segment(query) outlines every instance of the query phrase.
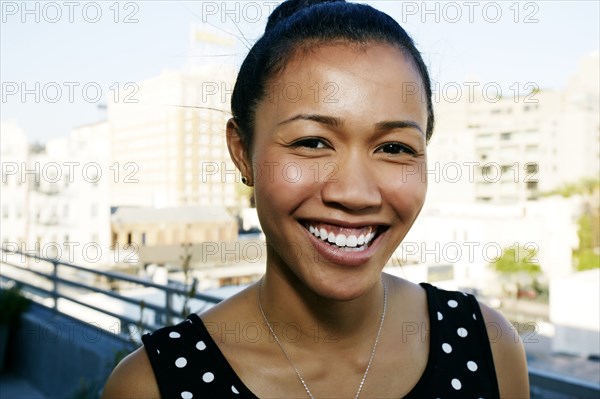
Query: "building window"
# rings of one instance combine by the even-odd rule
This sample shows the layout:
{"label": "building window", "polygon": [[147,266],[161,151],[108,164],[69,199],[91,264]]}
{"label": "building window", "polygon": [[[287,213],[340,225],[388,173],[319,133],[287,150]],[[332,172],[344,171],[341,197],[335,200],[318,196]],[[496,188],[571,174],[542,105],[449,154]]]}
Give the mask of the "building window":
{"label": "building window", "polygon": [[538,150],[538,146],[536,145],[528,145],[527,147],[526,145],[525,151],[528,153],[536,153]]}
{"label": "building window", "polygon": [[537,163],[532,163],[534,162],[526,164],[526,172],[529,174],[537,173],[539,169],[539,167]]}
{"label": "building window", "polygon": [[500,134],[500,140],[510,140],[512,136],[512,133],[510,132],[504,132]]}

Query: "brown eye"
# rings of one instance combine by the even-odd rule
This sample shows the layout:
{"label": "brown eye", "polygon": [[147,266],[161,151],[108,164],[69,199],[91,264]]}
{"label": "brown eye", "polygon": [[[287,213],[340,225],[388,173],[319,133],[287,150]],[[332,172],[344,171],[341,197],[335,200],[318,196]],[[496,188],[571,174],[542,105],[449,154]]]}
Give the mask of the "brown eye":
{"label": "brown eye", "polygon": [[304,147],[314,149],[325,148],[327,147],[326,143],[322,140],[317,138],[307,138],[294,142],[293,145],[295,147]]}
{"label": "brown eye", "polygon": [[416,152],[409,147],[403,144],[399,143],[387,143],[385,144],[384,144],[378,148],[378,152],[380,151],[389,154],[399,154],[406,153],[412,155],[416,154],[414,153]]}

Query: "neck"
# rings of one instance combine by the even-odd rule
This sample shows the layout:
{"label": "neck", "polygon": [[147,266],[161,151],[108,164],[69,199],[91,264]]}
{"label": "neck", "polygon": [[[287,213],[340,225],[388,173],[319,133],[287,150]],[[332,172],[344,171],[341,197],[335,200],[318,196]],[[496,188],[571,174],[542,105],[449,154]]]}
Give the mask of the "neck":
{"label": "neck", "polygon": [[293,340],[301,333],[301,338],[297,340],[304,345],[317,344],[326,340],[337,342],[345,342],[351,345],[357,340],[372,336],[374,332],[374,326],[379,325],[382,313],[384,296],[383,282],[380,278],[373,286],[358,297],[348,300],[340,300],[328,298],[318,295],[306,285],[286,266],[280,267],[272,263],[267,262],[267,272],[258,288],[260,292],[260,300],[269,322],[277,332],[285,332],[289,339]]}

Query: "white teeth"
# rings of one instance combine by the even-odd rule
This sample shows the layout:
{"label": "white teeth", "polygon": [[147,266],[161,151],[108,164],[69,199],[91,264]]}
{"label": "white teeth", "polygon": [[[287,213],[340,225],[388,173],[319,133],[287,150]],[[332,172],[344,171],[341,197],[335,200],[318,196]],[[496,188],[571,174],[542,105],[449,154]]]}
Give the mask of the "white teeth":
{"label": "white teeth", "polygon": [[354,235],[347,236],[343,234],[336,235],[332,232],[328,232],[323,228],[317,228],[309,225],[309,230],[314,236],[337,246],[350,250],[364,250],[365,248],[375,236],[375,231],[372,231],[366,235],[362,234],[358,236]]}
{"label": "white teeth", "polygon": [[357,239],[355,235],[350,235],[347,239],[345,245],[349,247],[356,247],[357,243]]}
{"label": "white teeth", "polygon": [[365,242],[365,237],[362,233],[358,238],[357,241],[357,245],[363,245]]}
{"label": "white teeth", "polygon": [[362,245],[364,246],[356,247],[343,247],[341,248],[342,250],[350,252],[351,251],[362,251],[366,249],[366,246]]}
{"label": "white teeth", "polygon": [[332,232],[330,232],[327,238],[327,242],[328,241],[331,243],[335,243],[336,239],[336,237],[334,233]]}
{"label": "white teeth", "polygon": [[335,244],[338,246],[346,246],[346,242],[347,240],[345,235],[341,234],[336,237]]}
{"label": "white teeth", "polygon": [[328,235],[325,229],[323,228],[321,228],[319,232],[320,233],[320,237],[322,240],[326,240],[328,236]]}

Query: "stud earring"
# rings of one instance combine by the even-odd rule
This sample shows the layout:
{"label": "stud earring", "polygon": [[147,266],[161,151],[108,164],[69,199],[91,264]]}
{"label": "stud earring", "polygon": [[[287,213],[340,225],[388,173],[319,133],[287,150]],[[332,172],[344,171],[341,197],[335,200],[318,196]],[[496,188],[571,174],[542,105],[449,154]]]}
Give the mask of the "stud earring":
{"label": "stud earring", "polygon": [[241,180],[243,184],[249,186],[248,179],[244,176],[242,176]]}

